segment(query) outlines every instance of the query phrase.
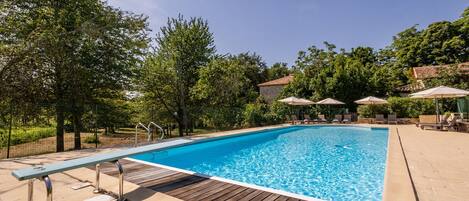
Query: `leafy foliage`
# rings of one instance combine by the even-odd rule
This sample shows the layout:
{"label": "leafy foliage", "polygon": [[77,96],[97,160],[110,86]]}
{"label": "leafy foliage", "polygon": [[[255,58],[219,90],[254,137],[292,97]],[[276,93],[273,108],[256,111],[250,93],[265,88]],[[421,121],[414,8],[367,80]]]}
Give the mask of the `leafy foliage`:
{"label": "leafy foliage", "polygon": [[193,122],[192,115],[197,109],[197,103],[191,100],[190,89],[198,82],[198,70],[209,62],[211,57],[215,51],[213,36],[209,29],[207,22],[200,18],[191,18],[188,20],[184,19],[182,15],[177,18],[169,19],[167,25],[161,28],[161,33],[157,35],[156,40],[157,46],[154,52],[149,55],[145,61],[143,83],[142,81],[143,89],[151,102],[148,104],[157,104],[164,107],[166,114],[178,122],[180,135],[189,128],[189,123]]}
{"label": "leafy foliage", "polygon": [[389,97],[388,100],[388,104],[382,105],[362,105],[358,107],[358,113],[361,117],[370,118],[374,118],[376,114],[396,114],[400,118],[410,118],[408,117],[416,118],[422,114],[435,114],[435,108],[434,104],[432,100],[416,99],[397,97]]}

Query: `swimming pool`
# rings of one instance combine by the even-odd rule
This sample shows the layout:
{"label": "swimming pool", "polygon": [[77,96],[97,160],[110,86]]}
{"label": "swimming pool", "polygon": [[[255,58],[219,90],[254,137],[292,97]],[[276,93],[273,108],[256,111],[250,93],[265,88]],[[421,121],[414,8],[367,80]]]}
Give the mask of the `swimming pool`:
{"label": "swimming pool", "polygon": [[326,200],[381,200],[383,187],[386,156],[388,129],[347,126],[292,126],[286,128],[250,133],[233,137],[219,139],[137,155],[130,158],[156,163],[205,174],[289,192]]}

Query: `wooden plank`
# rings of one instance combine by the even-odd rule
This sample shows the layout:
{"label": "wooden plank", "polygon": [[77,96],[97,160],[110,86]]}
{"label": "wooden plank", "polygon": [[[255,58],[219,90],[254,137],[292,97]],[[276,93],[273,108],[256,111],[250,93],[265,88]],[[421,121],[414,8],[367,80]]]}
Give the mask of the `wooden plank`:
{"label": "wooden plank", "polygon": [[145,187],[149,187],[159,185],[166,183],[168,183],[180,180],[186,177],[188,177],[188,175],[186,174],[176,172],[172,174],[155,180],[156,179],[149,179],[139,183],[138,184]]}
{"label": "wooden plank", "polygon": [[189,200],[199,201],[200,200],[206,200],[204,199],[210,196],[226,189],[232,186],[232,185],[227,183],[223,183],[223,185],[222,185],[217,188],[215,188],[206,193],[190,198]]}
{"label": "wooden plank", "polygon": [[262,201],[274,201],[281,196],[278,194],[271,194]]}
{"label": "wooden plank", "polygon": [[227,188],[223,190],[211,195],[207,197],[206,197],[202,199],[208,201],[212,200],[216,200],[221,197],[223,197],[230,192],[234,191],[239,188],[240,188],[240,187],[236,185],[232,185]]}
{"label": "wooden plank", "polygon": [[272,193],[264,191],[262,193],[250,200],[253,201],[261,201],[265,199],[263,198],[265,198],[272,194]]}
{"label": "wooden plank", "polygon": [[176,196],[180,194],[195,190],[198,188],[202,187],[211,183],[214,180],[208,179],[207,180],[203,180],[183,187],[171,190],[166,192],[166,194],[174,196]]}
{"label": "wooden plank", "polygon": [[215,200],[226,200],[231,198],[244,191],[248,189],[248,188],[241,186],[240,185],[238,189],[237,187],[237,189],[230,192],[226,194],[221,197],[220,197]]}
{"label": "wooden plank", "polygon": [[[199,196],[203,196],[205,194],[211,194],[219,191],[216,190],[228,184],[221,182],[217,182],[213,185],[207,185],[206,188],[201,188],[197,191],[192,193],[182,195],[181,193],[180,197],[177,197],[177,198],[185,200],[195,200],[193,199]],[[213,192],[214,191],[216,192]]]}
{"label": "wooden plank", "polygon": [[287,201],[289,197],[281,195],[282,196],[280,196],[274,201]]}
{"label": "wooden plank", "polygon": [[167,185],[162,185],[152,186],[149,188],[155,191],[162,192],[164,192],[165,193],[172,190],[182,188],[186,186],[188,186],[195,183],[201,182],[205,180],[209,180],[209,179],[201,177],[195,176],[190,176],[178,182],[177,181],[169,183],[165,184]]}
{"label": "wooden plank", "polygon": [[236,195],[226,200],[232,201],[235,201],[243,198],[251,193],[255,191],[255,189],[254,189],[248,188],[250,189],[245,189],[247,190],[243,191]]}
{"label": "wooden plank", "polygon": [[264,191],[256,190],[251,193],[240,199],[238,200],[241,201],[248,201],[252,199],[262,193]]}
{"label": "wooden plank", "polygon": [[202,190],[206,189],[211,186],[214,185],[222,183],[214,180],[210,180],[209,182],[201,182],[204,184],[191,187],[190,188],[188,191],[182,191],[174,193],[167,194],[173,196],[177,198],[182,198],[190,194],[192,194]]}

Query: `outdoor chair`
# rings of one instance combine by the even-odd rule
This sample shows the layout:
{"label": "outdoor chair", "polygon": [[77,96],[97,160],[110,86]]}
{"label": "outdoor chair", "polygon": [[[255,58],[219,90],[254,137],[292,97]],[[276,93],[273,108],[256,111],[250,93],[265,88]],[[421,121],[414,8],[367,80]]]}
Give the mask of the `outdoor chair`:
{"label": "outdoor chair", "polygon": [[[423,130],[427,127],[429,127],[433,129],[437,129],[439,130],[443,128],[443,123],[440,122],[440,123],[436,121],[436,116],[434,115],[419,115],[419,121],[416,125],[422,129]],[[444,119],[443,117],[443,121],[446,121],[445,117]]]}
{"label": "outdoor chair", "polygon": [[305,124],[309,124],[311,121],[310,116],[307,114],[304,115],[303,123]]}
{"label": "outdoor chair", "polygon": [[389,114],[388,117],[388,124],[394,123],[392,124],[398,124],[397,115],[395,114]]}
{"label": "outdoor chair", "polygon": [[345,114],[343,119],[342,122],[345,123],[351,123],[351,116],[353,115],[349,114]]}
{"label": "outdoor chair", "polygon": [[379,124],[384,123],[382,124],[386,123],[386,119],[385,119],[383,114],[376,114],[375,117],[375,123]]}
{"label": "outdoor chair", "polygon": [[292,122],[291,124],[294,125],[301,122],[302,121],[299,121],[296,115],[293,115],[291,116]]}
{"label": "outdoor chair", "polygon": [[445,123],[442,124],[443,128],[446,127],[448,131],[449,129],[458,131],[459,129],[459,124],[458,122],[459,116],[457,116],[453,114],[451,116],[447,118]]}
{"label": "outdoor chair", "polygon": [[339,115],[335,115],[334,120],[333,118],[332,123],[341,123],[342,121],[342,115],[338,114]]}
{"label": "outdoor chair", "polygon": [[292,124],[292,120],[290,116],[288,115],[284,116],[286,117],[286,123],[288,123]]}
{"label": "outdoor chair", "polygon": [[317,118],[313,120],[313,122],[322,123],[327,122],[327,120],[326,120],[324,115],[320,114]]}

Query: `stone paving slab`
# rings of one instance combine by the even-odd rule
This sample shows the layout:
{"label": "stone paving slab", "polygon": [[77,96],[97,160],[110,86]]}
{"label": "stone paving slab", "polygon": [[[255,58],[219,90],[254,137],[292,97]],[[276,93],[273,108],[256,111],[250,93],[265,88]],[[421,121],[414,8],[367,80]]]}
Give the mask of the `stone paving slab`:
{"label": "stone paving slab", "polygon": [[462,201],[469,200],[469,133],[428,130],[422,130],[412,125],[398,126],[399,132],[408,162],[412,178],[415,184],[419,200],[428,201],[438,201],[443,200]]}

